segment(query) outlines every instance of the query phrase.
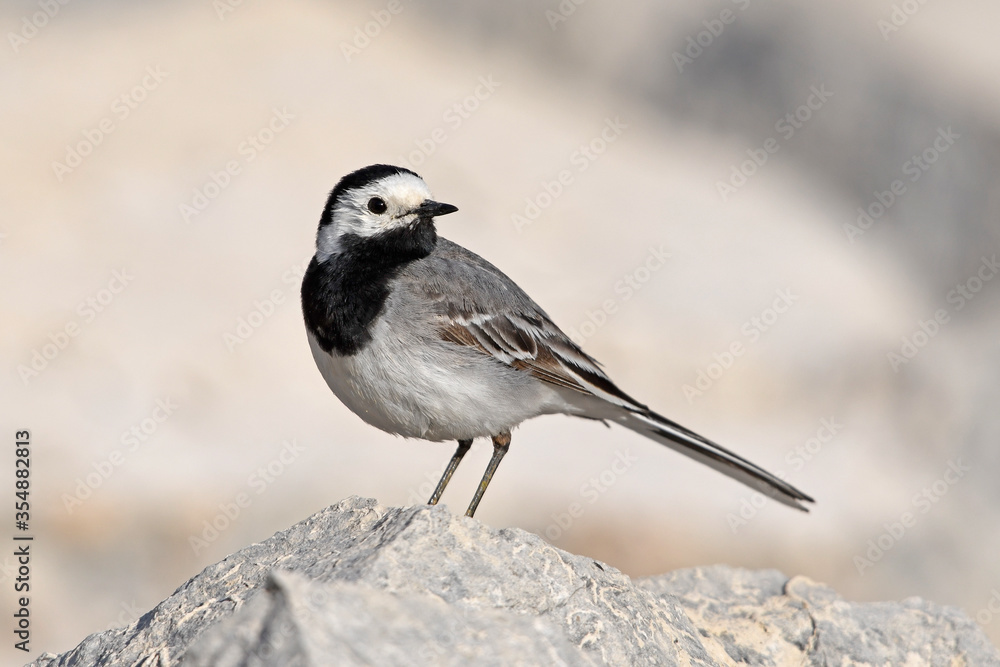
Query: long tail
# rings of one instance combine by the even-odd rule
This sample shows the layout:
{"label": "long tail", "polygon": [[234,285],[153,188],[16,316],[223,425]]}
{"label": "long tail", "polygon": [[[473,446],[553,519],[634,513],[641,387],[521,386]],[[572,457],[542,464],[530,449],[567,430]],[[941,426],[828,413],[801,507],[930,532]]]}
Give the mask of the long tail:
{"label": "long tail", "polygon": [[703,463],[728,476],[788,506],[808,512],[808,508],[799,501],[814,502],[812,498],[765,470],[734,453],[678,424],[650,411],[631,411],[619,422],[624,426],[671,448],[678,452]]}

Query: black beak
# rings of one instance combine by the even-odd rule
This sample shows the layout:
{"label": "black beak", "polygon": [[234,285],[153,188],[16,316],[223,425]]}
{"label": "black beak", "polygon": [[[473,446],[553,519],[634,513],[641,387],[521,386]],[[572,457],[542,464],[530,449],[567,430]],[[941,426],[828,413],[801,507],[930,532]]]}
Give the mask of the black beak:
{"label": "black beak", "polygon": [[459,209],[455,206],[450,204],[441,203],[431,200],[426,200],[418,207],[411,212],[418,214],[418,218],[432,218],[436,216],[444,215],[455,212]]}

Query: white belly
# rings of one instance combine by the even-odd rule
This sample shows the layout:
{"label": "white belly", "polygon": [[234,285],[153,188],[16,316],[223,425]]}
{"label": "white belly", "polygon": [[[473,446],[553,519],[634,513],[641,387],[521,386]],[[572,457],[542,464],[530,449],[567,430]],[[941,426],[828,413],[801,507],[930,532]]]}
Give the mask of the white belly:
{"label": "white belly", "polygon": [[330,388],[345,405],[366,422],[389,433],[434,441],[468,439],[490,436],[510,430],[523,421],[537,415],[572,411],[555,389],[525,373],[506,366],[475,350],[441,342],[418,344],[414,341],[404,341],[384,331],[375,331],[375,340],[357,354],[349,357],[328,354],[322,350],[312,334],[308,333],[309,344],[318,367]]}

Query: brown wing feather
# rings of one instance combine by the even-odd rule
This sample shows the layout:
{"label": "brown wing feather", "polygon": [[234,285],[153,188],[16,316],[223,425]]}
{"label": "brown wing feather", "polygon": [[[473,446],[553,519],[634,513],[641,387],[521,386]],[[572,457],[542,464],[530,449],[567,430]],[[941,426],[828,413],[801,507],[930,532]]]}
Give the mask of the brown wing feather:
{"label": "brown wing feather", "polygon": [[449,342],[473,347],[516,369],[524,371],[545,382],[591,395],[594,391],[580,380],[637,408],[646,408],[623,392],[599,370],[597,363],[561,333],[550,321],[538,321],[539,326],[525,322],[531,326],[522,327],[505,316],[466,318],[453,319],[441,329],[441,337]]}

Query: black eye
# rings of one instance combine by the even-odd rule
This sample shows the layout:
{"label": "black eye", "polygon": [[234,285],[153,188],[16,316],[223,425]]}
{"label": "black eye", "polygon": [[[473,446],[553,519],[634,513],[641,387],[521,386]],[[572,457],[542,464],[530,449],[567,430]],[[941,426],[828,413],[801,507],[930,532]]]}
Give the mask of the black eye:
{"label": "black eye", "polygon": [[368,201],[367,206],[369,211],[376,214],[381,214],[386,212],[387,206],[384,200],[378,197],[373,197]]}

